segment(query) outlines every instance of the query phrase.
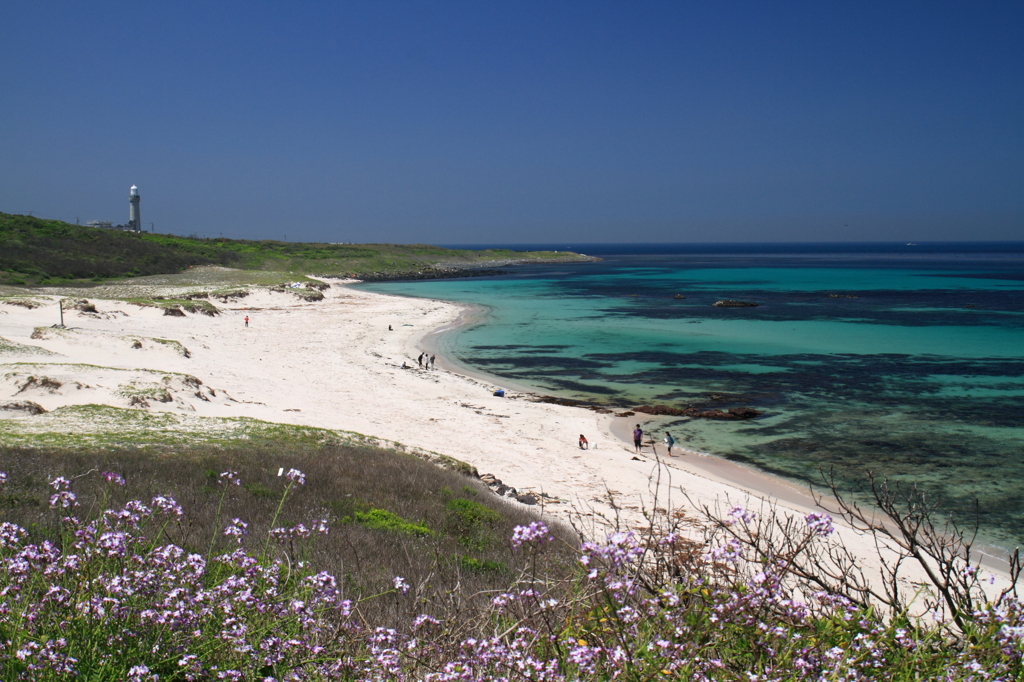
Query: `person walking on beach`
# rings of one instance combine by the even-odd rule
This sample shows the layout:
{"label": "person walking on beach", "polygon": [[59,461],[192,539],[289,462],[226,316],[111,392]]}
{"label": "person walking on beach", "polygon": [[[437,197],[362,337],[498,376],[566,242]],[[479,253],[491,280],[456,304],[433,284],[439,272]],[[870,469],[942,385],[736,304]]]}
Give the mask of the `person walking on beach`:
{"label": "person walking on beach", "polygon": [[429,360],[431,368],[436,368],[435,362],[436,358],[436,355],[431,355]]}
{"label": "person walking on beach", "polygon": [[417,360],[418,364],[422,369],[423,365],[423,353],[422,353],[418,356]]}
{"label": "person walking on beach", "polygon": [[672,448],[675,442],[673,438],[670,433],[666,432],[665,434],[664,441],[667,447],[669,456],[672,456]]}
{"label": "person walking on beach", "polygon": [[584,434],[580,434],[579,439],[579,449],[584,450],[589,449],[589,444]]}
{"label": "person walking on beach", "polygon": [[636,453],[641,454],[642,446],[643,431],[638,423],[633,431],[633,437],[635,449]]}
{"label": "person walking on beach", "polygon": [[246,328],[249,326],[249,317],[247,314],[244,319],[244,324]]}

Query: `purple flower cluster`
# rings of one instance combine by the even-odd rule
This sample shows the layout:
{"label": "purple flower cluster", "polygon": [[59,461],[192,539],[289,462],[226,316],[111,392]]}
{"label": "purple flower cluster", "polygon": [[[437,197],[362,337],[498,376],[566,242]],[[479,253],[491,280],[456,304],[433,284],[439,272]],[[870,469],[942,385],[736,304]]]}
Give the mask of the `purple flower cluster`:
{"label": "purple flower cluster", "polygon": [[105,481],[113,483],[120,486],[125,486],[125,479],[119,474],[112,472],[102,472],[100,475]]}
{"label": "purple flower cluster", "polygon": [[225,536],[234,537],[240,544],[243,537],[248,534],[248,523],[245,522],[238,518],[233,518],[228,526],[224,529],[223,533]]}
{"label": "purple flower cluster", "polygon": [[[1024,605],[1014,599],[985,605],[972,615],[972,639],[953,642],[947,633],[902,616],[889,622],[835,594],[795,594],[785,581],[785,562],[769,559],[750,571],[736,570],[744,552],[736,538],[692,554],[699,571],[673,573],[683,540],[675,535],[650,537],[631,532],[610,533],[603,542],[583,542],[578,558],[586,573],[571,578],[523,572],[497,596],[488,595],[476,630],[467,622],[412,610],[403,628],[367,623],[357,604],[343,598],[336,578],[301,561],[273,560],[238,547],[227,553],[204,556],[162,540],[162,528],[184,516],[174,499],[159,495],[146,504],[136,500],[87,520],[65,517],[63,542],[31,541],[29,532],[13,523],[0,523],[0,680],[124,679],[129,680],[379,680],[435,682],[489,680],[569,681],[635,679],[846,681],[938,677],[953,681],[1019,679],[1024,666]],[[513,529],[512,545],[530,548],[530,566],[541,566],[552,535],[540,521]],[[326,520],[268,531],[283,540],[304,539],[328,529]],[[442,608],[424,597],[426,582],[416,581],[416,596],[387,602],[395,607]],[[812,514],[805,519],[813,536],[832,533],[831,518]],[[396,575],[391,586],[370,599],[411,592],[410,581]],[[222,532],[240,543],[250,525],[234,517]],[[70,482],[60,477],[52,483],[56,495],[72,495]],[[756,516],[737,507],[733,523],[751,524]],[[63,513],[75,500],[64,496],[52,505]],[[301,484],[301,472],[288,479]]]}
{"label": "purple flower cluster", "polygon": [[[27,545],[28,533],[16,524],[0,522],[0,630],[8,638],[0,644],[0,679],[70,679],[89,671],[108,679],[155,680],[170,660],[184,680],[225,679],[264,679],[256,673],[269,668],[281,672],[279,679],[306,679],[324,672],[308,662],[321,660],[332,638],[347,630],[352,603],[341,599],[334,577],[324,573],[297,577],[285,561],[261,561],[242,550],[209,559],[172,544],[153,542],[165,520],[181,519],[181,506],[170,496],[157,496],[147,505],[138,500],[103,512],[93,521],[66,517],[72,533],[61,547],[47,540]],[[60,477],[51,483],[58,497],[53,506],[63,510],[62,500],[75,501],[68,480]],[[224,534],[237,537],[247,532],[247,523],[234,518]],[[60,637],[62,632],[75,632],[76,637]]]}
{"label": "purple flower cluster", "polygon": [[809,529],[813,534],[822,537],[830,536],[834,531],[832,517],[827,514],[816,513],[812,512],[806,516],[806,522]]}
{"label": "purple flower cluster", "polygon": [[50,497],[49,504],[52,509],[68,509],[77,505],[77,497],[70,489],[70,481],[63,477],[59,477],[50,482],[50,484],[56,492]]}
{"label": "purple flower cluster", "polygon": [[220,481],[228,484],[237,486],[241,485],[241,481],[239,477],[237,472],[232,470],[227,470],[229,471],[222,472],[219,476]]}
{"label": "purple flower cluster", "polygon": [[535,521],[526,526],[516,526],[513,530],[513,534],[511,540],[513,547],[518,548],[525,544],[536,543],[540,543],[544,541],[550,541],[553,539],[550,535],[547,527],[543,522]]}
{"label": "purple flower cluster", "polygon": [[754,522],[757,518],[757,514],[740,506],[735,506],[727,513],[731,523],[741,523],[748,525]]}

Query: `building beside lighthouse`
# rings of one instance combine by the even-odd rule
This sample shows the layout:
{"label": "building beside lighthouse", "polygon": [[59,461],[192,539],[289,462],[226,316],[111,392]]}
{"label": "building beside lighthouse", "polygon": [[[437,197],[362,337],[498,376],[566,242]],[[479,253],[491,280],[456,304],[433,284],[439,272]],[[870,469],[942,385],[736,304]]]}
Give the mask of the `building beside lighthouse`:
{"label": "building beside lighthouse", "polygon": [[130,202],[129,219],[127,229],[131,231],[142,232],[142,226],[140,214],[140,196],[137,186],[133,185],[130,190],[129,204]]}
{"label": "building beside lighthouse", "polygon": [[120,224],[114,225],[112,221],[100,220],[90,220],[85,224],[92,227],[112,229],[142,233],[142,226],[140,208],[140,197],[138,187],[133,184],[130,189],[129,200],[129,219],[127,224]]}

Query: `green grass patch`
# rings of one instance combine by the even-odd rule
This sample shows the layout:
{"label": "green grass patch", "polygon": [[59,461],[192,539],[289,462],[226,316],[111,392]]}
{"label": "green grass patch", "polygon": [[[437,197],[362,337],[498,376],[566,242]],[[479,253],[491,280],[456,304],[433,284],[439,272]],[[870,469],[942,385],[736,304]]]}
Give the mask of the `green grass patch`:
{"label": "green grass patch", "polygon": [[427,537],[434,535],[434,531],[422,523],[407,520],[398,515],[384,509],[371,508],[364,511],[355,511],[353,515],[355,522],[359,523],[370,529],[379,530],[414,536]]}
{"label": "green grass patch", "polygon": [[275,490],[259,482],[254,482],[250,483],[245,483],[241,486],[253,495],[257,497],[269,498],[276,499],[280,498],[282,494],[280,490]]}
{"label": "green grass patch", "polygon": [[481,573],[502,573],[507,572],[508,568],[502,561],[481,560],[467,555],[460,555],[457,560],[460,567],[466,570]]}
{"label": "green grass patch", "polygon": [[476,501],[461,498],[450,500],[445,504],[451,518],[463,527],[476,527],[494,523],[501,519],[500,515],[492,509]]}
{"label": "green grass patch", "polygon": [[492,546],[496,539],[493,528],[501,519],[501,515],[491,508],[477,501],[462,498],[450,499],[445,503],[446,513],[445,527],[447,532],[454,537],[462,546],[478,551],[482,551]]}

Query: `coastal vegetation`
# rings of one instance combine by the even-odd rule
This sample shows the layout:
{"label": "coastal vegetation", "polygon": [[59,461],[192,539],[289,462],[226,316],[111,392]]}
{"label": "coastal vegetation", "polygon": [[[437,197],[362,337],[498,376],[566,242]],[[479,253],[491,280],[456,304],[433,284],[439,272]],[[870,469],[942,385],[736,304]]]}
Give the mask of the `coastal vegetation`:
{"label": "coastal vegetation", "polygon": [[219,314],[218,308],[208,301],[187,299],[140,299],[124,299],[129,303],[142,307],[151,307],[163,310],[165,315],[174,315],[183,316],[184,312],[205,314],[212,317]]}
{"label": "coastal vegetation", "polygon": [[[789,525],[769,555],[750,554],[781,519],[738,506],[721,515],[702,543],[683,535],[685,520],[653,514],[646,529],[613,528],[598,539],[540,521],[528,510],[488,493],[480,483],[412,457],[377,448],[266,442],[244,447],[196,447],[145,457],[131,450],[84,453],[76,449],[4,449],[0,458],[0,588],[2,592],[0,674],[4,680],[633,680],[1019,680],[1024,678],[1024,609],[1011,592],[949,612],[937,599],[923,616],[862,602],[826,573],[802,577],[798,568],[833,551],[831,518],[817,513]],[[966,586],[979,583],[969,565],[955,564]]]}
{"label": "coastal vegetation", "polygon": [[339,276],[367,279],[452,276],[465,269],[489,268],[521,261],[556,262],[587,259],[569,252],[517,252],[505,249],[475,251],[450,249],[427,245],[303,243],[271,240],[239,240],[118,231],[0,212],[0,285],[18,286],[82,284],[120,278],[179,273],[193,266],[210,265],[253,271]]}

